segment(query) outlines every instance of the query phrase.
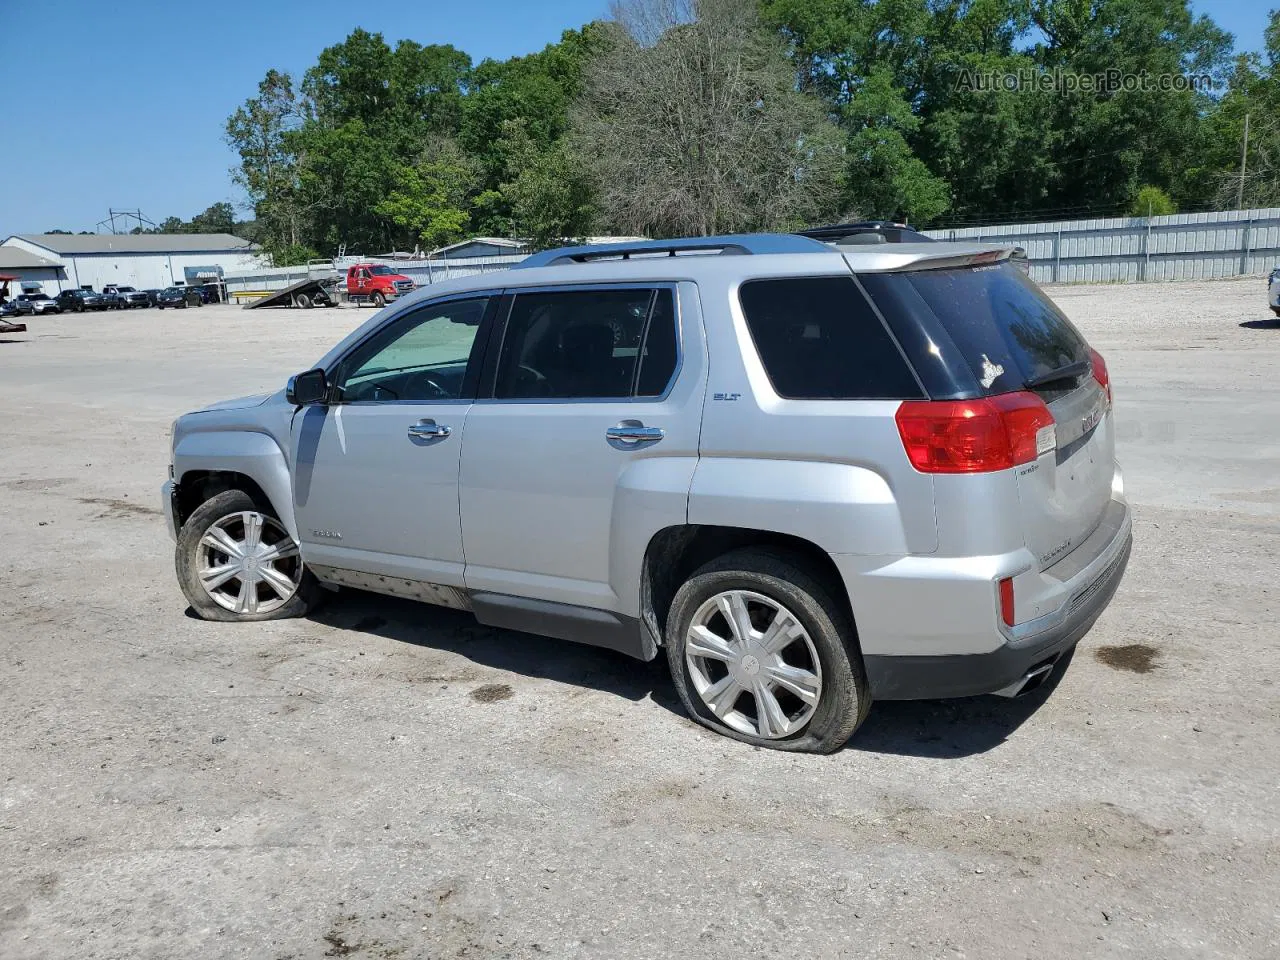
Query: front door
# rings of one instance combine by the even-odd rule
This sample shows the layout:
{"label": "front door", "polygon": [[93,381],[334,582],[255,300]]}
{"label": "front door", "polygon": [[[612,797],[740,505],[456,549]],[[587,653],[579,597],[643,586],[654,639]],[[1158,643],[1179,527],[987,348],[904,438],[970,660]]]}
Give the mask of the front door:
{"label": "front door", "polygon": [[704,369],[691,336],[681,366],[675,283],[515,292],[491,386],[470,412],[462,461],[460,497],[467,556],[466,583],[469,590],[540,599],[635,616],[639,571],[648,536],[662,527],[686,523],[688,490],[696,462]]}
{"label": "front door", "polygon": [[292,429],[295,511],[304,557],[309,564],[381,576],[462,587],[463,558],[458,500],[458,473],[463,427],[475,393],[483,331],[497,299],[475,295],[413,308],[370,334],[330,370],[330,404],[304,407],[295,416]]}

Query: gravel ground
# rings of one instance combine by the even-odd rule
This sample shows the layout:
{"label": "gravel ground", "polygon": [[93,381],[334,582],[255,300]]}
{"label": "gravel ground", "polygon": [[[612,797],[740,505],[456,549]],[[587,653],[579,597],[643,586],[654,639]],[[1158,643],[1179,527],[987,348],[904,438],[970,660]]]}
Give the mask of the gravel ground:
{"label": "gravel ground", "polygon": [[590,648],[479,627],[465,614],[345,592],[312,619],[247,626],[210,625],[186,616],[158,503],[172,417],[214,399],[274,388],[369,314],[351,309],[253,314],[230,308],[33,318],[30,333],[0,339],[0,957],[609,957],[1274,957],[1280,941],[1276,588],[1269,586],[1280,528],[1279,337],[1259,280],[1050,289],[1111,364],[1122,458],[1136,519],[1136,550],[1120,592],[1049,697],[879,705],[848,749],[821,759],[754,750],[704,732],[682,718],[664,670]]}

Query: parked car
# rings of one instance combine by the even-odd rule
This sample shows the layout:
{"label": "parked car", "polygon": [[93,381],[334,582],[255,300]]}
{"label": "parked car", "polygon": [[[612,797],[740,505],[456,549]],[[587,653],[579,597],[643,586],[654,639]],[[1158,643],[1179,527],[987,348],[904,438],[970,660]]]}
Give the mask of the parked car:
{"label": "parked car", "polygon": [[157,305],[158,299],[163,290],[161,289],[152,288],[144,291],[145,295],[147,296],[149,305],[153,307]]}
{"label": "parked car", "polygon": [[61,309],[56,300],[43,293],[19,295],[16,299],[19,303],[24,303],[30,306],[33,314],[61,313]]}
{"label": "parked car", "polygon": [[218,290],[215,284],[194,284],[188,285],[187,289],[196,291],[200,296],[202,304],[215,303],[221,302]]}
{"label": "parked car", "polygon": [[34,311],[30,304],[25,303],[17,299],[9,299],[0,303],[0,320],[9,320],[32,315]]}
{"label": "parked car", "polygon": [[62,310],[69,312],[82,312],[88,309],[99,310],[105,310],[112,306],[113,302],[101,294],[91,290],[76,288],[61,291],[55,299]]}
{"label": "parked car", "polygon": [[202,306],[203,302],[199,291],[190,287],[171,287],[160,291],[156,298],[156,306],[161,309],[168,307],[184,309],[189,305]]}
{"label": "parked car", "polygon": [[1060,670],[1116,592],[1131,550],[1131,518],[1114,452],[1111,384],[1104,359],[998,245],[956,243],[832,246],[796,235],[756,235],[569,248],[534,254],[511,271],[436,284],[379,313],[277,393],[221,403],[175,421],[170,478],[162,492],[182,591],[199,617],[223,622],[302,616],[324,596],[322,585],[355,587],[472,611],[481,623],[600,645],[647,661],[665,653],[679,698],[695,722],[758,746],[823,753],[841,747],[864,719],[872,700],[1024,694]]}
{"label": "parked car", "polygon": [[106,285],[104,289],[104,294],[112,294],[122,308],[146,307],[151,305],[150,299],[144,291],[139,291],[135,287],[124,285]]}
{"label": "parked car", "polygon": [[1275,315],[1280,318],[1280,266],[1276,266],[1271,272],[1268,278],[1268,299],[1269,305]]}

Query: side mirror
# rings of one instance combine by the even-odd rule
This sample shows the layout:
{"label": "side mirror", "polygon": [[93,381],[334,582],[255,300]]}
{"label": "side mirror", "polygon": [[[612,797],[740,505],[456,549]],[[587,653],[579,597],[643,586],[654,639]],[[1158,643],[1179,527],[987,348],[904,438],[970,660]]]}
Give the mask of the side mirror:
{"label": "side mirror", "polygon": [[326,400],[328,393],[328,383],[324,369],[312,369],[289,378],[286,388],[286,401],[295,405],[306,405],[322,403]]}

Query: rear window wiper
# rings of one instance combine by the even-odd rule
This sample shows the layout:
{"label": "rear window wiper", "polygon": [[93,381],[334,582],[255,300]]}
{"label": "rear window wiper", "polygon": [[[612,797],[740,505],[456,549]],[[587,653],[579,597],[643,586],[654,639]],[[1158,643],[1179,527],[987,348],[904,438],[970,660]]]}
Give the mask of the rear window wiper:
{"label": "rear window wiper", "polygon": [[1091,363],[1087,358],[1066,365],[1039,376],[1027,379],[1024,384],[1026,389],[1034,389],[1043,387],[1063,381],[1074,380],[1089,372],[1091,368]]}

